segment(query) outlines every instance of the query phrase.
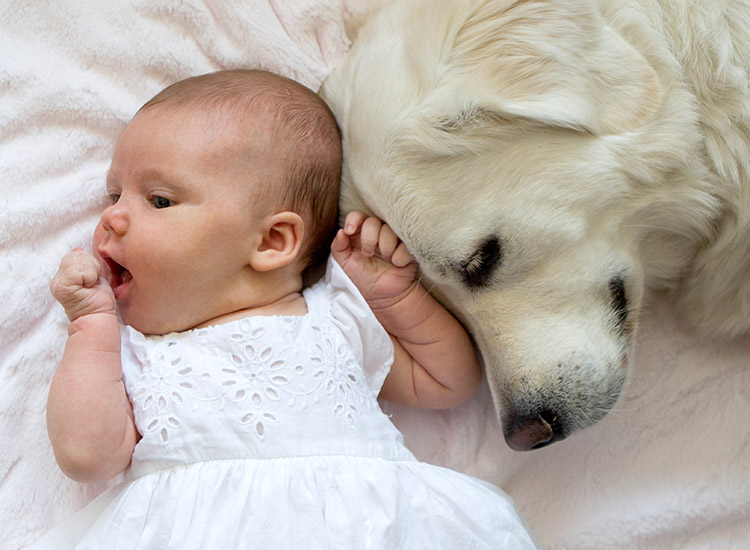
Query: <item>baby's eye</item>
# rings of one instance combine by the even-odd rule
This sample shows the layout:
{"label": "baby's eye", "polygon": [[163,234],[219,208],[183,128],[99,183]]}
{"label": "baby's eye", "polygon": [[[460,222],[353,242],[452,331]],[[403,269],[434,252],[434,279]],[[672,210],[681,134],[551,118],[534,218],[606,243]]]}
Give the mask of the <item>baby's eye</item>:
{"label": "baby's eye", "polygon": [[166,208],[175,204],[171,200],[164,197],[158,196],[153,196],[151,200],[153,205],[156,209]]}
{"label": "baby's eye", "polygon": [[120,198],[120,194],[114,193],[110,193],[110,199],[112,204],[114,204],[118,202]]}

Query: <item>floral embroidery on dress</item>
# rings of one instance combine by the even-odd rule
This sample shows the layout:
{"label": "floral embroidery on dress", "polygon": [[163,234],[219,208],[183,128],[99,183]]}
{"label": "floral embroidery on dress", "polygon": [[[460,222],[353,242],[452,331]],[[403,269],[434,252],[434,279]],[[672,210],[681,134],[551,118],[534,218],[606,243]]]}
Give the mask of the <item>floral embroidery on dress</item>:
{"label": "floral embroidery on dress", "polygon": [[178,416],[172,413],[173,409],[170,404],[178,408],[188,400],[188,393],[194,389],[194,383],[191,378],[192,372],[192,367],[182,365],[182,357],[174,351],[178,344],[173,341],[163,341],[149,353],[142,366],[142,375],[138,389],[131,397],[136,407],[153,417],[144,428],[147,433],[155,433],[160,441],[165,444],[169,441],[170,430],[177,430],[181,428],[182,424]]}
{"label": "floral embroidery on dress", "polygon": [[[243,323],[239,323],[242,330],[229,335],[237,349],[229,357],[232,366],[221,369],[225,379],[224,386],[232,388],[235,403],[246,402],[246,406],[240,419],[239,423],[252,425],[256,436],[262,440],[267,432],[268,424],[277,423],[277,416],[272,412],[276,402],[282,402],[288,407],[305,410],[311,404],[318,404],[322,389],[330,395],[335,393],[338,400],[331,412],[336,416],[344,416],[350,427],[354,428],[361,403],[368,400],[369,394],[357,385],[358,379],[354,373],[358,371],[357,364],[351,357],[347,357],[347,347],[343,344],[336,345],[331,338],[315,323],[311,327],[318,337],[314,350],[308,357],[300,357],[296,341],[299,318],[291,317],[280,317],[282,334],[276,335],[276,347],[269,345],[265,328],[250,329]],[[348,363],[351,373],[343,374],[336,366]]]}
{"label": "floral embroidery on dress", "polygon": [[[248,430],[259,441],[265,441],[279,422],[279,414],[285,409],[294,409],[302,412],[324,400],[333,418],[341,418],[350,429],[355,428],[363,409],[370,410],[377,407],[361,368],[344,339],[326,328],[326,320],[312,313],[304,317],[284,316],[265,318],[249,318],[227,325],[196,330],[178,336],[150,337],[151,346],[144,347],[140,377],[132,394],[133,405],[144,414],[144,430],[163,445],[168,445],[173,434],[184,425],[181,415],[188,411],[208,415],[221,412]],[[312,341],[300,346],[299,328],[301,322],[312,335]]]}
{"label": "floral embroidery on dress", "polygon": [[336,416],[343,416],[351,428],[356,427],[361,405],[373,403],[366,388],[366,381],[360,379],[361,369],[357,363],[351,356],[346,345],[340,342],[336,342],[328,336],[324,336],[322,341],[315,345],[321,356],[310,358],[324,365],[332,364],[337,365],[344,365],[346,369],[334,369],[325,376],[325,391],[336,398],[335,405],[332,413]]}

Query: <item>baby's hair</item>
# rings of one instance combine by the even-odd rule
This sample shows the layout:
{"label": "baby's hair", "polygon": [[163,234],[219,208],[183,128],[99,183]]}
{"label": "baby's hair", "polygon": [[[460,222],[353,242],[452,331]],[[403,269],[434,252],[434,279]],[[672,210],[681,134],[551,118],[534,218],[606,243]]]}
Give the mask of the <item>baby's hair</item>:
{"label": "baby's hair", "polygon": [[274,120],[273,137],[288,144],[289,154],[285,160],[285,186],[271,186],[261,192],[260,200],[271,200],[282,209],[299,213],[305,221],[305,243],[300,254],[303,265],[312,266],[325,262],[330,250],[330,244],[337,229],[338,217],[338,200],[342,161],[341,134],[334,116],[328,106],[316,93],[299,83],[285,77],[267,71],[238,69],[211,73],[182,80],[164,89],[141,107],[140,111],[162,104],[172,107],[189,106],[203,106],[234,109],[239,108],[247,112],[262,110]]}

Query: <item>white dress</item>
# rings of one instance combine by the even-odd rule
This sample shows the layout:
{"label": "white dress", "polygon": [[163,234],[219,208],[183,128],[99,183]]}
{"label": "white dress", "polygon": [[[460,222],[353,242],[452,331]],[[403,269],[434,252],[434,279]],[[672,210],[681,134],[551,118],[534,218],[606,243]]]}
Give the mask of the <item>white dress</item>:
{"label": "white dress", "polygon": [[216,326],[149,338],[129,328],[123,329],[123,373],[142,440],[136,445],[126,481],[106,492],[38,542],[33,549],[162,550],[298,549],[303,550],[524,549],[536,547],[507,495],[488,483],[447,469],[420,462],[404,447],[402,435],[380,409],[376,398],[394,357],[391,342],[352,283],[335,262],[330,259],[325,279],[303,292],[309,312],[303,316],[250,317]]}

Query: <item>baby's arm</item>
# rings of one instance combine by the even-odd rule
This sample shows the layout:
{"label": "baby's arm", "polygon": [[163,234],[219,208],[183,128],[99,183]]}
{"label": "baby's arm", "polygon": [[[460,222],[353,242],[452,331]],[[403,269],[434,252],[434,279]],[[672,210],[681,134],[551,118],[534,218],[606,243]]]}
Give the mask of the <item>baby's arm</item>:
{"label": "baby's arm", "polygon": [[344,229],[339,231],[332,246],[333,256],[360,290],[378,319],[390,335],[394,344],[394,363],[380,394],[383,399],[415,407],[434,408],[449,408],[464,402],[474,395],[481,381],[481,369],[471,341],[461,324],[429,294],[417,280],[417,266],[408,250],[391,229],[379,220],[355,211],[347,216]]}
{"label": "baby's arm", "polygon": [[53,295],[63,306],[70,321],[67,340],[63,356],[52,381],[47,404],[47,418],[48,432],[56,459],[62,471],[69,477],[78,481],[92,482],[110,479],[128,467],[138,436],[133,419],[132,409],[123,384],[120,351],[120,335],[113,294],[107,283],[100,278],[102,267],[95,257],[77,248],[65,256],[50,286]]}

